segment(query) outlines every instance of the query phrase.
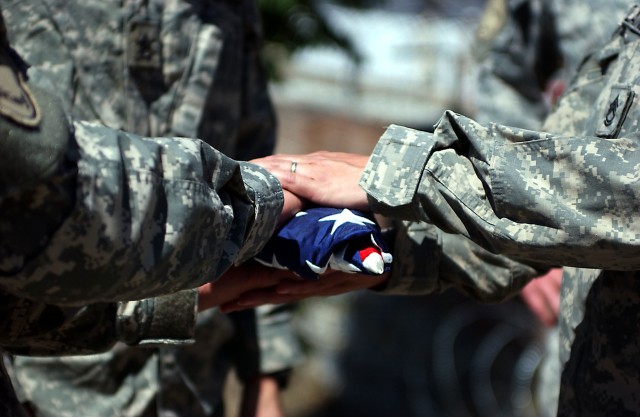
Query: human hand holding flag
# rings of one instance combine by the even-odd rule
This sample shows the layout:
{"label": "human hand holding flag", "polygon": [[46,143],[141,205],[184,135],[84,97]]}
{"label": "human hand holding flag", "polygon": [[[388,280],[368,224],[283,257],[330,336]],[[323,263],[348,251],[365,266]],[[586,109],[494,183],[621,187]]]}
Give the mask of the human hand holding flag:
{"label": "human hand holding flag", "polygon": [[299,213],[278,229],[263,249],[254,259],[267,266],[290,270],[304,278],[317,280],[319,276],[330,270],[371,275],[380,275],[389,271],[393,256],[388,253],[379,226],[365,213],[354,210],[319,207],[315,207]]}

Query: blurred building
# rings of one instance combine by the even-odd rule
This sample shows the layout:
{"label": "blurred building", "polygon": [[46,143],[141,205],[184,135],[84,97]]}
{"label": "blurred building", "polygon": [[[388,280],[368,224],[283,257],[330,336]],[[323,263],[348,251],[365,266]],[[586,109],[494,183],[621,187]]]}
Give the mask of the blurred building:
{"label": "blurred building", "polygon": [[[342,50],[326,46],[305,49],[293,55],[284,68],[284,81],[273,85],[272,92],[278,106],[281,125],[280,151],[303,151],[324,148],[336,150],[369,150],[387,124],[392,123],[428,129],[436,122],[445,109],[454,109],[468,113],[472,110],[471,73],[469,46],[473,36],[471,17],[455,18],[423,12],[418,14],[384,9],[359,10],[327,5],[322,9],[334,29],[348,37],[362,57],[361,62],[356,63]],[[340,135],[335,144],[326,137],[344,129],[353,136],[347,137]],[[362,130],[365,144],[363,148],[354,147],[353,142],[361,142],[360,135],[351,129]],[[308,126],[319,133],[317,138],[309,138]],[[322,125],[335,126],[336,131]],[[304,138],[297,132],[301,128]]]}

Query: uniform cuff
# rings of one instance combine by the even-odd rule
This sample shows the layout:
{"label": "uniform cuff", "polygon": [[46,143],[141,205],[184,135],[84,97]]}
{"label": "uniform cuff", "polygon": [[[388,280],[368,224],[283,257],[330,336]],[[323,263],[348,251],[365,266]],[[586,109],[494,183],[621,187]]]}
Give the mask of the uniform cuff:
{"label": "uniform cuff", "polygon": [[389,280],[382,286],[374,288],[376,292],[389,295],[427,295],[439,291],[439,271],[442,249],[441,235],[434,226],[427,223],[404,222],[396,226],[396,231],[393,237],[393,254],[394,260]]}
{"label": "uniform cuff", "polygon": [[195,324],[197,315],[197,303],[198,297],[197,289],[190,289],[168,295],[136,301],[118,303],[118,308],[116,324],[118,339],[129,345],[147,347],[170,345],[182,345],[194,343]]}
{"label": "uniform cuff", "polygon": [[416,194],[422,173],[434,142],[428,139],[432,134],[416,130],[392,125],[385,132],[374,149],[361,177],[360,186],[364,189],[368,196],[370,206],[373,211],[387,216],[407,220],[422,220],[421,212],[417,209]]}
{"label": "uniform cuff", "polygon": [[263,168],[254,164],[244,162],[240,163],[243,180],[248,193],[254,203],[254,212],[253,221],[249,228],[245,241],[236,261],[236,265],[243,263],[257,254],[272,235],[277,225],[280,214],[284,204],[284,195],[280,184],[276,177]]}

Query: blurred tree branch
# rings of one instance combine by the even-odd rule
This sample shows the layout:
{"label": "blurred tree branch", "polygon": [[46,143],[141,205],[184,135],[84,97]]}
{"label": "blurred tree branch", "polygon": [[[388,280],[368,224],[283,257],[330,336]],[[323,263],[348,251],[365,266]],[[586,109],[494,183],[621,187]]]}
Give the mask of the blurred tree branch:
{"label": "blurred tree branch", "polygon": [[[278,80],[282,79],[281,64],[294,52],[305,47],[323,45],[334,46],[345,52],[354,62],[359,63],[362,58],[350,40],[332,27],[321,7],[323,2],[316,0],[258,0],[262,15],[265,38],[265,44],[264,55],[266,64],[272,79]],[[339,0],[332,3],[338,5],[363,8],[372,6],[378,0]]]}
{"label": "blurred tree branch", "polygon": [[334,5],[352,8],[366,9],[375,7],[390,10],[400,10],[413,13],[427,13],[434,15],[451,13],[455,15],[466,6],[470,4],[482,4],[485,0],[339,0],[258,0],[263,20],[265,40],[264,56],[266,64],[272,79],[279,81],[282,77],[282,68],[287,59],[294,53],[302,48],[314,46],[333,46],[343,51],[357,64],[361,62],[362,57],[349,39],[334,28],[328,18],[323,6]]}

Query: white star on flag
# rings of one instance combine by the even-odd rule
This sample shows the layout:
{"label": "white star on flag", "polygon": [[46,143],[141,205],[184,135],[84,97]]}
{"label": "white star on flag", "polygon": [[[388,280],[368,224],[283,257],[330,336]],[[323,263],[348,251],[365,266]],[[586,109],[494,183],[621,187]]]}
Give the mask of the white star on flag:
{"label": "white star on flag", "polygon": [[340,226],[347,223],[351,223],[361,225],[366,224],[364,223],[375,224],[374,222],[365,217],[359,216],[355,214],[348,209],[343,209],[340,213],[324,217],[318,221],[320,222],[327,221],[335,221],[335,222],[331,230],[332,235]]}
{"label": "white star on flag", "polygon": [[309,268],[315,273],[319,275],[320,275],[326,272],[328,266],[326,264],[324,267],[320,267],[314,264],[308,260],[305,260],[306,263]]}
{"label": "white star on flag", "polygon": [[275,252],[272,257],[271,263],[264,260],[257,258],[255,258],[256,261],[263,265],[283,270],[288,270],[289,268],[280,264],[277,259]]}
{"label": "white star on flag", "polygon": [[388,270],[392,260],[392,254],[387,254],[379,226],[366,213],[342,208],[314,207],[297,214],[278,229],[255,258],[259,262],[272,267],[289,269],[303,278],[316,280],[330,269],[350,273],[356,272],[368,275],[379,275]]}

